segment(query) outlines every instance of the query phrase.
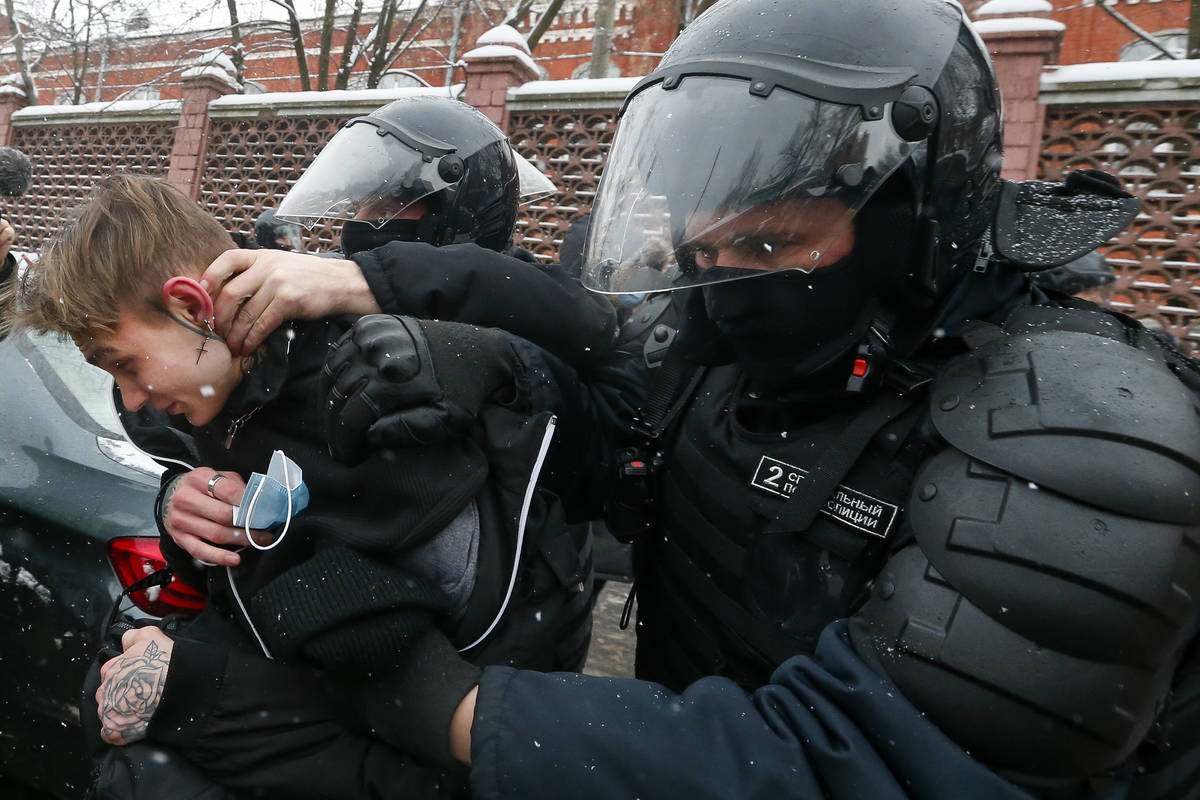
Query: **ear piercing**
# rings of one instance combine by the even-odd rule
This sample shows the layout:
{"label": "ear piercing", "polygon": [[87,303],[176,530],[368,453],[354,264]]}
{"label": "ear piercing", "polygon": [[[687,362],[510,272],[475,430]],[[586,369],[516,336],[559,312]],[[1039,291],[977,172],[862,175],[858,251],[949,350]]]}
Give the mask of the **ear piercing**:
{"label": "ear piercing", "polygon": [[198,352],[196,364],[198,364],[201,357],[205,354],[206,350],[207,342],[211,339],[216,337],[215,331],[213,327],[214,318],[203,320],[206,330],[203,334],[201,347],[195,348]]}

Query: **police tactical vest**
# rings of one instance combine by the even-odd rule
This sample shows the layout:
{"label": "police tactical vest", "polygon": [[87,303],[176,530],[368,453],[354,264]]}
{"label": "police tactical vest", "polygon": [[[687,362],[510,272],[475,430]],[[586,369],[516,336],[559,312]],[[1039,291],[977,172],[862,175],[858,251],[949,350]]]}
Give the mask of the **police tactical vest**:
{"label": "police tactical vest", "polygon": [[881,400],[832,412],[796,410],[795,420],[818,419],[786,430],[754,431],[739,422],[738,399],[745,395],[744,380],[736,366],[712,368],[699,384],[671,436],[661,478],[659,525],[640,543],[640,574],[649,578],[638,582],[638,675],[678,689],[705,675],[725,675],[748,687],[764,684],[775,667],[793,654],[813,651],[820,631],[833,619],[845,617],[864,601],[885,556],[888,540],[897,530],[916,466],[926,445],[910,435],[920,416],[919,403],[900,400],[895,418],[883,424],[803,530],[774,523],[825,449],[839,446],[845,432]]}

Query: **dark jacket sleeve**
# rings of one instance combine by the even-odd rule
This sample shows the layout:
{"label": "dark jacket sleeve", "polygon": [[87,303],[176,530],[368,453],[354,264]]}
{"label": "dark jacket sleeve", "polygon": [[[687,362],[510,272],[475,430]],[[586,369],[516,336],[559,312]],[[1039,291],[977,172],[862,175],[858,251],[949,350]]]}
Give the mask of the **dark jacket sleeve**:
{"label": "dark jacket sleeve", "polygon": [[616,474],[616,454],[628,435],[629,426],[642,400],[647,381],[647,373],[641,360],[610,348],[583,372],[530,342],[512,336],[512,341],[523,371],[522,375],[532,412],[553,411],[557,417],[557,427],[540,482],[559,496],[571,521],[594,519],[603,514],[602,503]]}
{"label": "dark jacket sleeve", "polygon": [[570,674],[541,674],[504,668],[487,668],[481,681],[472,733],[471,789],[475,798],[679,798],[801,798],[843,800],[870,798],[971,798],[975,800],[1026,800],[1029,796],[970,758],[853,653],[843,623],[835,623],[823,633],[814,656],[796,656],[778,667],[769,684],[749,694],[725,678],[705,678],[678,695],[656,684],[628,679],[606,679]]}
{"label": "dark jacket sleeve", "polygon": [[459,322],[503,329],[533,342],[572,364],[583,364],[609,347],[615,335],[616,318],[612,307],[556,266],[541,267],[470,243],[437,247],[418,242],[392,242],[380,248],[355,254],[352,259],[358,264],[383,312]]}
{"label": "dark jacket sleeve", "polygon": [[232,634],[210,615],[174,637],[175,643],[163,697],[148,730],[148,740],[174,749],[214,780],[226,786],[272,797],[323,798],[427,798],[451,796],[462,777],[448,776],[416,762],[381,743],[349,730],[340,714],[341,705],[328,694],[319,674],[306,668],[274,662],[235,647],[206,640]]}

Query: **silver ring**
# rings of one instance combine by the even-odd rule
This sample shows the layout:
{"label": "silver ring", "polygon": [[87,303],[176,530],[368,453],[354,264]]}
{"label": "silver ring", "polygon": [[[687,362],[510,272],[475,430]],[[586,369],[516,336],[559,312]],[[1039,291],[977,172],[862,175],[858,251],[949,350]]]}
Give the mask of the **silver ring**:
{"label": "silver ring", "polygon": [[214,492],[214,488],[218,480],[227,477],[220,473],[216,473],[208,480],[206,490],[209,495],[215,499],[217,499]]}

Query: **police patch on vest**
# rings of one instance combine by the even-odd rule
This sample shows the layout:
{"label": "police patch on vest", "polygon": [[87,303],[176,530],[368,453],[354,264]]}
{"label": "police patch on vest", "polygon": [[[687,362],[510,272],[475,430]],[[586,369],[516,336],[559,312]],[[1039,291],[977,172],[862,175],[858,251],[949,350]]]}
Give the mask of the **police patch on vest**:
{"label": "police patch on vest", "polygon": [[[899,510],[898,506],[878,499],[845,485],[839,485],[819,512],[851,528],[873,536],[885,538],[895,520]],[[751,485],[779,497],[789,498],[809,471],[764,455],[760,460],[751,481]]]}

